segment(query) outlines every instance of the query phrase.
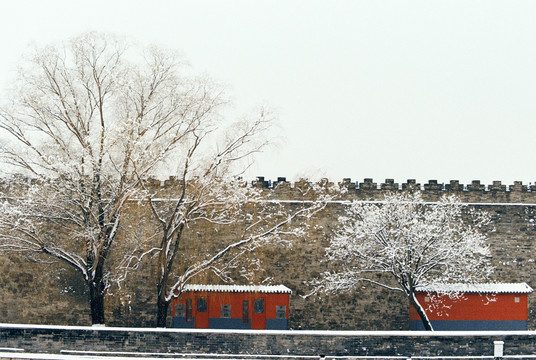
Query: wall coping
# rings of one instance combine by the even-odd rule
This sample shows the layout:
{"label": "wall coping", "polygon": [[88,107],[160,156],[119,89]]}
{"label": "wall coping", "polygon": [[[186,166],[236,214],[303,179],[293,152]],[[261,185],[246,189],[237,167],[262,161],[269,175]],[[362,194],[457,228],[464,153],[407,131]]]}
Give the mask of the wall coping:
{"label": "wall coping", "polygon": [[[384,200],[319,200],[303,200],[295,199],[297,200],[277,199],[265,199],[261,200],[253,200],[249,202],[254,203],[281,204],[314,204],[320,202],[329,204],[346,205],[350,205],[354,203],[369,204],[383,204],[387,202]],[[517,202],[513,203],[499,202],[469,202],[459,201],[459,204],[467,206],[509,206],[513,207],[522,206],[535,207],[536,203],[529,203]],[[151,201],[160,202],[167,202],[178,201],[178,198],[155,198]],[[438,201],[423,201],[422,204],[433,205],[439,204]],[[139,202],[142,199],[131,199],[131,201]]]}
{"label": "wall coping", "polygon": [[532,336],[536,337],[536,331],[432,331],[366,331],[336,330],[240,330],[218,329],[183,329],[161,328],[108,327],[104,326],[73,326],[51,325],[21,324],[14,324],[0,323],[0,331],[7,329],[36,330],[53,330],[76,331],[112,331],[135,332],[185,333],[200,333],[231,334],[235,333],[242,334],[260,335],[313,336],[370,337],[451,337],[466,337],[470,336],[475,337],[510,336]]}

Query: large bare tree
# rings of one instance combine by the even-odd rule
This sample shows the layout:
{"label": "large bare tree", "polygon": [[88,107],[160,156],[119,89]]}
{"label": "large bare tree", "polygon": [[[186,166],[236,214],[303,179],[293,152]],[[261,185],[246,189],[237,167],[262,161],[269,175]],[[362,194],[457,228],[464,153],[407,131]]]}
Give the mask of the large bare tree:
{"label": "large bare tree", "polygon": [[[104,301],[111,269],[108,260],[119,230],[126,205],[130,200],[146,198],[141,182],[153,175],[178,165],[188,169],[191,165],[191,153],[199,140],[221,125],[218,109],[225,101],[219,88],[206,79],[186,76],[181,59],[171,52],[152,48],[141,49],[121,39],[96,33],[88,33],[64,43],[35,50],[21,68],[17,90],[12,93],[12,102],[3,106],[0,112],[0,128],[3,141],[1,151],[3,167],[20,176],[12,176],[4,188],[0,210],[0,246],[2,250],[20,252],[33,257],[37,255],[52,257],[75,269],[88,285],[92,324],[104,324]],[[232,153],[232,149],[222,149],[222,154]],[[178,231],[172,227],[167,232]],[[259,131],[255,126],[250,131]]]}
{"label": "large bare tree", "polygon": [[386,197],[384,201],[354,201],[348,205],[344,213],[339,219],[339,227],[327,250],[327,258],[337,271],[325,272],[318,289],[330,292],[348,291],[365,282],[403,293],[414,307],[422,320],[426,330],[434,330],[415,294],[416,290],[431,284],[456,282],[465,283],[486,279],[492,270],[489,261],[489,251],[485,236],[481,230],[490,220],[488,214],[469,210],[453,196],[443,196],[438,202],[428,203],[422,199],[421,193],[410,193],[394,194]]}

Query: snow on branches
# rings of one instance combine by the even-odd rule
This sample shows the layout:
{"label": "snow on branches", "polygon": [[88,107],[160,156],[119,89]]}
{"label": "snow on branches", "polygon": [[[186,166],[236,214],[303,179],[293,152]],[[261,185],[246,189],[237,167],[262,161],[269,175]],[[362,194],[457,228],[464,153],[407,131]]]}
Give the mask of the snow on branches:
{"label": "snow on branches", "polygon": [[[481,231],[490,221],[488,214],[481,212],[467,212],[464,206],[453,196],[443,196],[438,202],[428,203],[423,200],[421,194],[417,192],[389,195],[381,202],[369,202],[355,201],[350,203],[339,220],[339,227],[326,250],[327,259],[338,271],[324,273],[322,280],[318,283],[319,289],[329,292],[349,291],[362,282],[369,282],[391,290],[403,292],[417,309],[427,328],[432,329],[414,295],[416,288],[434,283],[471,282],[487,278],[492,271],[489,261],[490,254],[485,235]],[[377,274],[389,274],[389,277],[378,277]]]}
{"label": "snow on branches", "polygon": [[[152,47],[141,49],[117,37],[91,32],[67,42],[38,49],[21,65],[17,91],[12,95],[13,103],[0,107],[0,157],[5,169],[13,170],[8,175],[21,174],[12,181],[18,200],[10,192],[2,194],[2,227],[5,235],[1,239],[1,248],[50,255],[65,262],[81,272],[89,288],[93,324],[104,323],[104,300],[113,268],[109,265],[109,257],[121,225],[126,206],[131,200],[150,199],[151,195],[143,185],[152,177],[173,173],[179,168],[181,181],[228,179],[230,174],[240,174],[237,164],[249,164],[250,156],[264,147],[267,142],[264,135],[273,116],[263,109],[257,117],[229,125],[220,116],[221,107],[228,102],[221,87],[206,77],[191,76],[184,68],[182,59],[173,52]],[[25,179],[30,179],[39,190],[33,193],[24,185]],[[191,199],[178,195],[190,205],[198,209]],[[170,227],[181,226],[174,215]],[[43,228],[62,230],[48,235]],[[22,179],[20,186],[13,183]],[[207,191],[203,185],[198,191]],[[179,206],[178,215],[184,210]]]}
{"label": "snow on branches", "polygon": [[[288,204],[275,200],[265,199],[261,189],[246,186],[239,181],[211,177],[209,172],[205,177],[182,183],[175,199],[162,203],[149,199],[155,217],[159,219],[160,248],[156,262],[158,266],[158,302],[157,327],[165,326],[168,306],[173,298],[180,296],[184,287],[200,274],[214,273],[222,282],[232,282],[237,272],[244,278],[251,278],[252,274],[261,267],[254,251],[262,246],[289,246],[296,239],[304,236],[307,232],[310,217],[324,208],[332,195],[319,186],[309,190],[317,195],[314,201],[294,204]],[[206,232],[200,239],[191,230],[200,226],[232,233],[231,237],[221,237],[217,242],[210,237],[210,232]]]}

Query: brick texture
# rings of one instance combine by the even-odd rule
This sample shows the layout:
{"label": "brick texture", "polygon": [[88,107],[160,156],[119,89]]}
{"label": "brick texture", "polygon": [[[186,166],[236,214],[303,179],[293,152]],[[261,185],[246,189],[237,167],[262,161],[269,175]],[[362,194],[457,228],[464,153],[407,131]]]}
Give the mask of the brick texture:
{"label": "brick texture", "polygon": [[536,353],[536,335],[532,333],[515,333],[470,335],[461,333],[448,335],[442,334],[402,332],[383,333],[373,332],[318,332],[300,331],[274,332],[268,331],[262,332],[244,331],[240,332],[208,331],[147,330],[122,328],[111,329],[42,327],[38,328],[27,328],[0,326],[0,348],[23,348],[26,352],[39,353],[58,353],[68,351],[203,354],[278,355],[299,356],[421,356],[493,356],[493,341],[504,341],[504,355],[527,355]]}
{"label": "brick texture", "polygon": [[[315,218],[310,220],[311,230],[306,238],[295,242],[291,248],[265,248],[256,253],[264,270],[257,271],[250,283],[259,283],[267,279],[273,284],[284,284],[293,290],[290,307],[290,328],[295,329],[378,330],[405,330],[409,328],[407,300],[401,294],[365,284],[349,294],[303,297],[313,291],[309,283],[330,265],[324,262],[324,249],[336,226],[336,221],[345,206],[340,202],[332,202]],[[420,189],[426,201],[436,201],[442,194],[455,194],[471,209],[489,211],[494,221],[484,230],[488,236],[496,271],[489,280],[500,282],[526,282],[534,288],[536,283],[534,267],[536,227],[536,187],[523,185],[519,181],[509,186],[496,182],[486,186],[477,181],[465,185],[455,181],[443,184],[431,180],[426,184],[419,184],[414,181],[398,184],[391,180],[379,184],[368,178],[359,184],[346,179],[339,184],[348,191],[335,200],[382,200],[387,193]],[[30,262],[13,255],[0,257],[0,323],[20,323],[86,325],[90,323],[86,289],[76,273],[55,263],[47,264]],[[156,287],[154,266],[147,262],[119,288],[113,288],[107,299],[107,323],[112,326],[154,326],[156,309],[155,300]],[[309,184],[303,181],[292,184],[281,178],[274,182],[260,178],[251,185],[261,189],[267,199],[292,200],[284,206],[300,207],[300,201],[314,198],[314,194],[303,191]],[[197,251],[194,245],[199,243],[217,247],[218,243],[234,238],[240,229],[236,228],[217,229],[192,227],[188,230],[186,243],[191,245],[192,254]],[[151,227],[148,209],[141,204],[134,204],[123,221],[123,227],[150,232]],[[173,197],[178,182],[171,179],[161,184],[155,180],[154,186],[161,196]],[[529,295],[529,329],[536,329],[536,305]],[[196,279],[200,283],[217,283],[218,279],[207,276]],[[323,181],[322,185],[329,186],[329,181]],[[239,278],[238,283],[249,283]]]}

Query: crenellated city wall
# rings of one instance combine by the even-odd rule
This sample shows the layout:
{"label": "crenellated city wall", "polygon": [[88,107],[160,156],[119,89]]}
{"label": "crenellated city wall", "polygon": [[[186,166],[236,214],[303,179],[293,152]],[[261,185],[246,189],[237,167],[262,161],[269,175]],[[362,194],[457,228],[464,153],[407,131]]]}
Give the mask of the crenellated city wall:
{"label": "crenellated city wall", "polygon": [[[370,179],[354,182],[349,179],[334,183],[324,179],[313,185],[326,188],[334,194],[334,200],[311,221],[312,229],[307,239],[297,241],[290,249],[264,248],[257,254],[264,269],[256,274],[252,281],[286,285],[293,290],[290,309],[290,326],[294,329],[368,330],[405,330],[409,328],[407,300],[400,294],[365,284],[351,293],[336,295],[306,296],[312,289],[308,282],[318,276],[327,267],[324,250],[336,226],[336,221],[348,200],[381,201],[387,193],[420,190],[426,201],[435,202],[444,194],[454,194],[469,207],[490,212],[492,223],[485,231],[488,237],[496,270],[489,280],[500,282],[525,282],[536,288],[536,274],[534,270],[536,230],[536,185],[526,185],[519,181],[509,186],[495,180],[492,184],[483,184],[478,180],[465,185],[455,180],[444,183],[432,180],[422,185],[413,180],[399,184],[390,179],[378,183]],[[30,263],[14,256],[0,258],[0,323],[30,323],[76,325],[89,325],[89,320],[85,289],[71,270],[63,269],[56,264]],[[110,326],[153,326],[155,314],[155,268],[149,263],[141,266],[138,272],[132,275],[120,290],[114,291],[107,301],[107,318]],[[305,180],[292,183],[283,178],[271,180],[260,177],[244,185],[258,187],[268,200],[285,200],[286,206],[298,206],[302,200],[315,200],[316,194],[311,183]],[[192,238],[216,240],[233,237],[237,229],[218,230],[204,228],[190,229]],[[167,181],[152,180],[150,187],[163,198],[173,198],[181,182],[171,177]],[[132,226],[143,226],[147,210],[140,204],[132,207],[123,222]],[[529,295],[529,329],[536,329],[536,302]],[[334,191],[338,187],[345,189],[342,193]],[[208,282],[217,280],[206,278]]]}

